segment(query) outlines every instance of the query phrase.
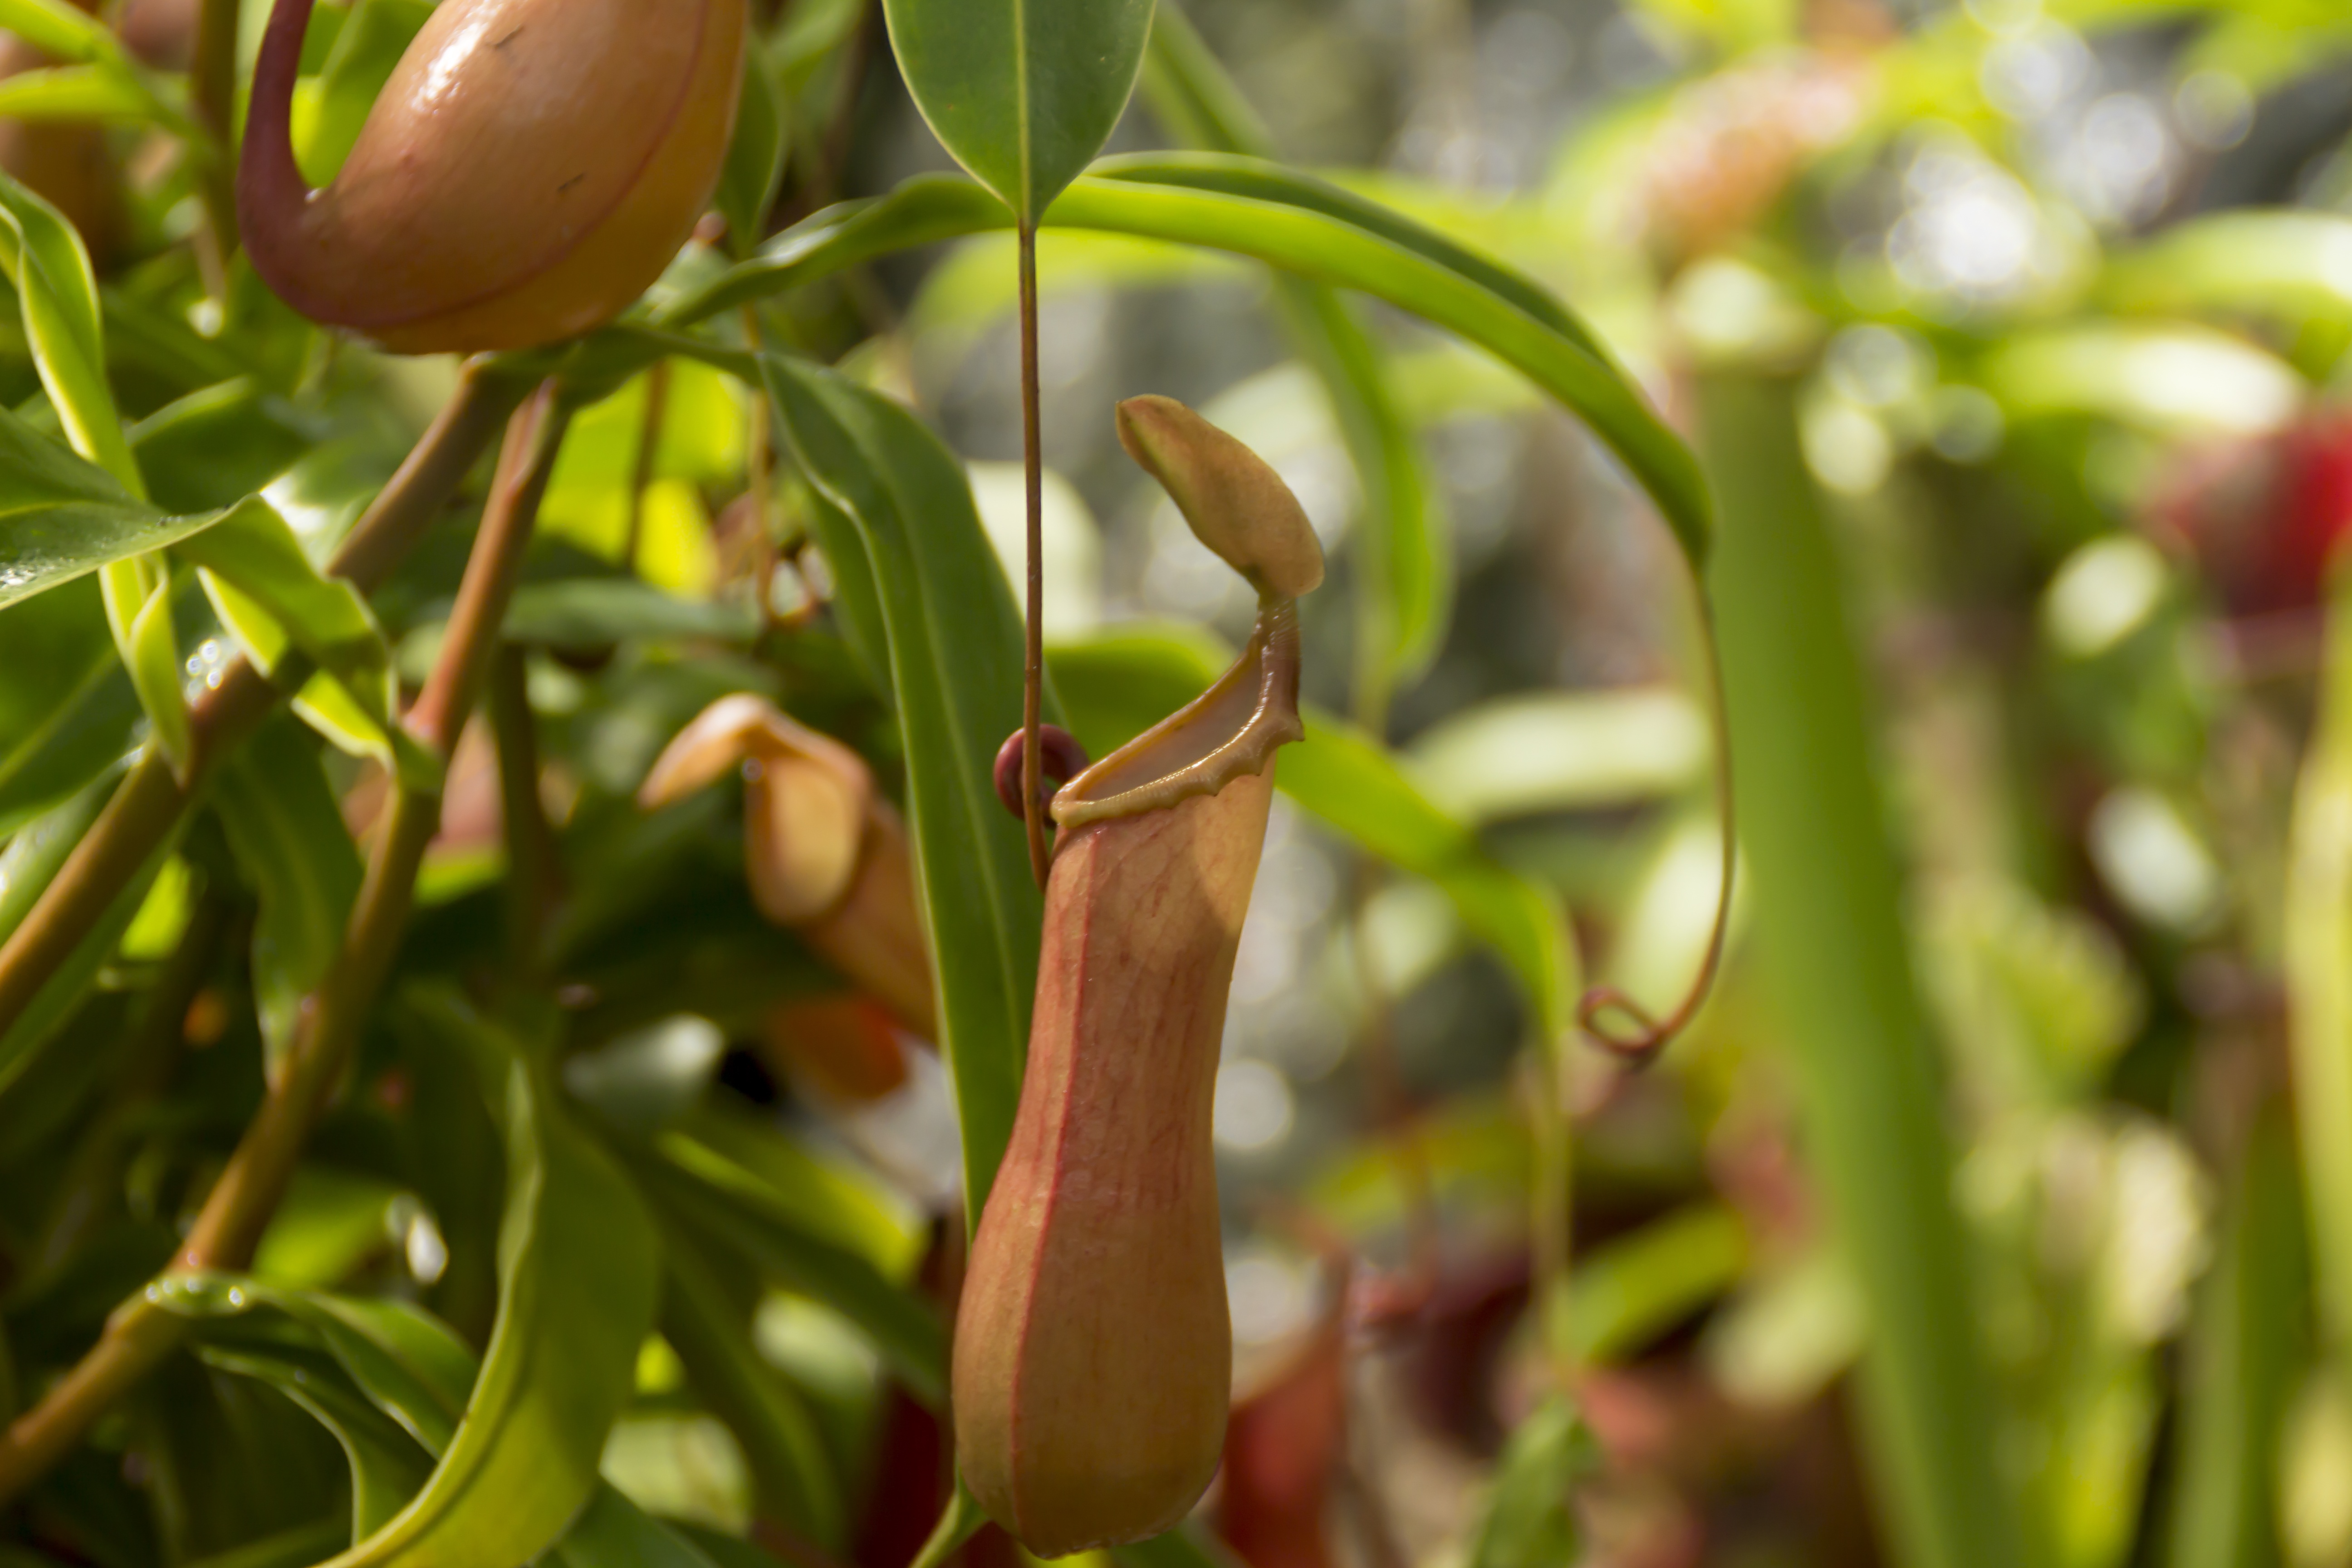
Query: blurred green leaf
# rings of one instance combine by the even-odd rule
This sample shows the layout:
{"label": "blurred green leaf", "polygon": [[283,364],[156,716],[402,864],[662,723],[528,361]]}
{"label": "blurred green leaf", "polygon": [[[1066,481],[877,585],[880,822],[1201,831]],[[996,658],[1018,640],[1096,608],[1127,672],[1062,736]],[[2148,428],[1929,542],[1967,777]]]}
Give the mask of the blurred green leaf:
{"label": "blurred green leaf", "polygon": [[761,627],[756,608],[740,601],[688,599],[667,594],[637,578],[580,578],[524,584],[517,589],[501,629],[507,641],[588,653],[631,639],[706,639],[740,646],[755,641]]}
{"label": "blurred green leaf", "polygon": [[[1578,985],[1575,957],[1562,913],[1546,893],[1492,860],[1468,829],[1431,804],[1382,747],[1353,726],[1307,707],[1305,743],[1283,748],[1276,770],[1276,788],[1371,853],[1439,885],[1472,931],[1494,947],[1514,973],[1548,1038],[1570,1026]],[[1076,734],[1092,755],[1101,756],[1203,691],[1224,665],[1209,638],[1128,626],[1050,649],[1048,663]]]}
{"label": "blurred green leaf", "polygon": [[961,464],[903,407],[828,372],[769,354],[759,361],[772,405],[796,459],[827,506],[816,509],[816,531],[868,655],[883,654],[907,751],[909,808],[920,891],[939,984],[940,1048],[950,1065],[962,1132],[968,1208],[974,1224],[1009,1137],[1019,1090],[1034,985],[1042,909],[1019,823],[1002,809],[991,783],[997,748],[1021,722],[1021,627],[1007,584],[977,515]]}
{"label": "blurred green leaf", "polygon": [[1566,1336],[1582,1359],[1595,1363],[1619,1361],[1638,1351],[1711,1302],[1738,1282],[1749,1263],[1748,1228],[1735,1211],[1714,1204],[1694,1205],[1584,1252],[1578,1259],[1570,1289],[1560,1299],[1560,1308],[1570,1315]]}
{"label": "blurred green leaf", "polygon": [[[1414,434],[1398,406],[1382,351],[1355,306],[1329,289],[1285,278],[1278,280],[1278,300],[1301,358],[1317,376],[1358,475],[1372,543],[1354,581],[1358,606],[1356,710],[1361,716],[1382,713],[1392,684],[1418,674],[1434,656],[1451,605],[1451,557]],[[1233,81],[1172,0],[1164,0],[1155,14],[1144,83],[1156,113],[1195,148],[1271,158],[1272,138]]]}
{"label": "blurred green leaf", "polygon": [[153,119],[155,104],[123,70],[102,66],[77,65],[23,71],[0,81],[0,115],[21,121],[140,121]]}
{"label": "blurred green leaf", "polygon": [[1468,1556],[1471,1568],[1552,1568],[1578,1561],[1582,1542],[1574,1509],[1573,1488],[1600,1467],[1599,1447],[1571,1403],[1556,1394],[1540,1405],[1514,1431],[1496,1464],[1491,1498]]}
{"label": "blurred green leaf", "polygon": [[2105,302],[2117,310],[2161,314],[2206,311],[2246,314],[2297,323],[2310,319],[2352,321],[2352,218],[2319,211],[2241,209],[2208,214],[2168,226],[2143,245],[2110,258],[2101,279]]}
{"label": "blurred green leaf", "polygon": [[2294,795],[2284,891],[2284,963],[2297,1127],[2319,1318],[2335,1347],[2352,1343],[2352,598],[2340,577],[2327,605],[2326,638],[2315,724]]}
{"label": "blurred green leaf", "polygon": [[1188,1524],[1141,1542],[1110,1549],[1113,1561],[1136,1568],[1238,1568],[1239,1560],[1226,1545],[1200,1525]]}
{"label": "blurred green leaf", "polygon": [[212,796],[238,866],[259,900],[252,948],[253,983],[269,1069],[274,1076],[301,1019],[304,1002],[323,981],[342,944],[346,924],[362,879],[361,863],[314,746],[292,721],[279,717],[266,723],[226,766]]}
{"label": "blurred green leaf", "polygon": [[1418,734],[1405,754],[1406,768],[1433,803],[1464,822],[1476,824],[1521,814],[1617,807],[1678,793],[1704,781],[1710,745],[1705,715],[1682,693],[1660,687],[1587,692],[1549,692],[1496,700],[1455,710]]}
{"label": "blurred green leaf", "polygon": [[93,16],[62,0],[0,0],[0,28],[15,33],[48,54],[68,61],[89,61],[119,58],[119,47],[108,28]]}
{"label": "blurred green leaf", "polygon": [[2176,1449],[2179,1476],[2172,1494],[2169,1568],[2272,1568],[2281,1558],[2274,1500],[2280,1496],[2280,1438],[2306,1336],[2305,1258],[2293,1142],[2284,1118],[2267,1114],[2254,1125],[2231,1184],[2218,1251],[2188,1332]]}
{"label": "blurred green leaf", "polygon": [[677,1352],[698,1397],[735,1434],[750,1469],[759,1518],[773,1520],[829,1552],[840,1552],[849,1522],[845,1511],[845,1485],[811,1410],[782,1374],[763,1359],[751,1340],[748,1311],[728,1293],[698,1249],[673,1228],[665,1238],[666,1274],[660,1322],[664,1337]]}
{"label": "blurred green leaf", "polygon": [[[176,832],[152,854],[106,906],[103,914],[66,961],[47,976],[31,1002],[0,1037],[0,1100],[23,1082],[37,1059],[60,1038],[60,1028],[80,1005],[98,974],[133,922],[176,846]],[[0,880],[7,884],[7,906],[14,910],[7,930],[21,922],[111,795],[116,777],[109,773],[41,820],[27,826],[0,856]],[[23,862],[16,860],[18,844],[26,846]]]}
{"label": "blurred green leaf", "polygon": [[1992,1398],[1952,1192],[1952,1163],[1927,1033],[1905,944],[1902,902],[1874,761],[1864,668],[1849,636],[1843,569],[1801,458],[1788,384],[1716,378],[1702,385],[1703,430],[1717,491],[1733,501],[1712,573],[1733,752],[1739,760],[1738,822],[1761,957],[1786,1020],[1784,1054],[1798,1089],[1810,1158],[1871,1312],[1864,1412],[1891,1531],[1902,1553],[1949,1568],[2011,1568],[2024,1558],[2014,1500],[1998,1469]]}
{"label": "blurred green leaf", "polygon": [[1979,363],[1983,384],[2015,419],[2074,413],[2105,416],[2165,436],[2256,434],[2275,428],[2294,416],[2304,399],[2302,382],[2284,361],[2249,341],[2213,330],[2182,324],[2122,324],[2100,323],[2011,334]]}
{"label": "blurred green leaf", "polygon": [[0,612],[0,668],[42,670],[43,679],[0,681],[0,834],[15,832],[25,821],[63,800],[130,751],[140,708],[114,648],[95,583],[86,580]]}
{"label": "blurred green leaf", "polygon": [[751,254],[765,237],[767,216],[783,178],[790,144],[783,91],[764,45],[755,33],[746,39],[743,85],[735,132],[720,175],[713,204],[727,221],[729,247],[739,257]]}
{"label": "blurred green leaf", "polygon": [[641,1178],[664,1206],[781,1284],[831,1309],[868,1334],[887,1365],[916,1396],[934,1408],[945,1408],[949,1346],[945,1328],[929,1303],[885,1277],[869,1258],[806,1226],[788,1194],[748,1165],[689,1134],[673,1131],[659,1140],[658,1157],[640,1166]]}
{"label": "blurred green leaf", "polygon": [[1132,93],[1151,26],[1152,0],[883,0],[891,41],[914,102],[949,153],[1024,222],[1033,226],[1055,195],[1102,150]]}

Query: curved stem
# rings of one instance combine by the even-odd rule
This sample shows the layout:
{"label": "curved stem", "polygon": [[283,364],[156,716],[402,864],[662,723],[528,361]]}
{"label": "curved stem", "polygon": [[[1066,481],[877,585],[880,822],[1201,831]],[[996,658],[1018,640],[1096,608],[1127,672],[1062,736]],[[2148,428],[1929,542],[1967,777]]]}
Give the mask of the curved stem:
{"label": "curved stem", "polygon": [[[308,1000],[304,1027],[205,1201],[169,1275],[246,1268],[294,1172],[307,1137],[350,1062],[362,1023],[393,963],[412,903],[415,876],[440,819],[439,794],[399,789],[374,842],[341,946],[324,981]],[[485,677],[566,418],[550,383],[517,413],[438,660],[404,725],[416,741],[446,760]],[[182,1342],[185,1322],[160,1304],[153,1286],[116,1310],[97,1344],[43,1399],[0,1435],[0,1505],[16,1496],[59,1460],[122,1393],[142,1380]]]}
{"label": "curved stem", "polygon": [[276,0],[262,39],[252,80],[246,132],[236,177],[236,204],[244,243],[257,270],[299,310],[310,291],[302,281],[308,271],[297,242],[310,190],[299,169],[292,144],[291,112],[304,39],[314,0]]}
{"label": "curved stem", "polygon": [[[1579,1025],[1588,1038],[1606,1051],[1636,1065],[1647,1065],[1689,1025],[1712,991],[1727,946],[1738,851],[1734,817],[1733,775],[1720,650],[1712,615],[1701,589],[1700,621],[1706,651],[1711,689],[1711,737],[1714,752],[1714,783],[1721,825],[1720,875],[1717,901],[1708,944],[1699,969],[1680,1002],[1663,1020],[1655,1018],[1618,987],[1603,985],[1588,989],[1579,1004]],[[1631,1020],[1631,1033],[1617,1033],[1607,1027],[1606,1016],[1613,1013]]]}
{"label": "curved stem", "polygon": [[1040,795],[1042,766],[1040,736],[1043,674],[1042,631],[1042,463],[1036,273],[1034,225],[1024,222],[1019,227],[1019,312],[1026,521],[1026,581],[1023,748],[1021,801],[1033,872],[1041,889],[1047,882],[1050,860],[1044,830],[1045,812]]}

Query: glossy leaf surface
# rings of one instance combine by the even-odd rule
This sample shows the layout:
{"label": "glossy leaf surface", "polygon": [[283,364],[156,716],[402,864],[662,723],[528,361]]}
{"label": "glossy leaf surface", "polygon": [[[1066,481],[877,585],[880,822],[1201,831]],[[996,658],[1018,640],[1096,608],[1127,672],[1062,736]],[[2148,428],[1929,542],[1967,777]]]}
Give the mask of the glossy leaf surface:
{"label": "glossy leaf surface", "polygon": [[1024,222],[1034,225],[1051,201],[1102,150],[1131,94],[1150,28],[1152,0],[884,0],[891,40],[908,87],[923,116],[950,153]]}
{"label": "glossy leaf surface", "polygon": [[803,469],[826,503],[815,518],[855,637],[885,668],[908,750],[909,814],[939,988],[943,1052],[951,1067],[962,1131],[969,1207],[975,1216],[1010,1134],[1026,1045],[1042,907],[1018,824],[1001,808],[990,780],[998,745],[1021,721],[1021,634],[1010,591],[980,523],[961,467],[931,433],[900,406],[824,371],[771,355],[759,362],[776,416]]}

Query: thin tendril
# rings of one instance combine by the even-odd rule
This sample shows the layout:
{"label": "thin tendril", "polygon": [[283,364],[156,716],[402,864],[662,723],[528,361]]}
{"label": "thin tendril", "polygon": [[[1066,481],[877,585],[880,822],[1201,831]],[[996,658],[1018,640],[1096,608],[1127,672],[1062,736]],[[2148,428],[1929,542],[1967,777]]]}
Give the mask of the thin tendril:
{"label": "thin tendril", "polygon": [[[1711,724],[1715,763],[1715,788],[1721,822],[1720,882],[1713,925],[1705,956],[1689,989],[1671,1013],[1660,1020],[1617,986],[1601,985],[1590,988],[1579,1002],[1579,1027],[1596,1047],[1636,1067],[1647,1067],[1689,1025],[1711,993],[1727,946],[1737,855],[1732,766],[1720,652],[1712,616],[1701,600],[1701,620],[1712,686]],[[1632,1024],[1631,1031],[1613,1031],[1608,1021],[1612,1014]]]}

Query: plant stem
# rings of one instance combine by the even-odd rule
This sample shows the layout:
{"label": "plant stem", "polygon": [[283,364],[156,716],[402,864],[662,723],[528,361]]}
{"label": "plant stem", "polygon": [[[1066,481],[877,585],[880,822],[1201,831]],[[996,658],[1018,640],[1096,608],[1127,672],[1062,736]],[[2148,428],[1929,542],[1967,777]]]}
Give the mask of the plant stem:
{"label": "plant stem", "polygon": [[[366,1015],[392,965],[411,906],[416,873],[440,819],[439,792],[398,789],[371,849],[361,889],[337,958],[306,1007],[305,1025],[205,1202],[170,1274],[246,1268],[290,1179],[309,1133],[345,1071]],[[417,742],[446,762],[487,674],[565,419],[550,382],[513,416],[499,468],[438,659],[404,725]],[[180,1341],[185,1328],[150,1289],[115,1311],[96,1346],[43,1400],[0,1436],[0,1504],[15,1497],[60,1458],[117,1397],[149,1373]]]}
{"label": "plant stem", "polygon": [[1040,738],[1043,674],[1042,627],[1042,460],[1035,247],[1036,234],[1033,222],[1019,226],[1019,314],[1026,516],[1026,579],[1022,790],[1023,812],[1034,876],[1042,889],[1049,878],[1049,859],[1044,828]]}
{"label": "plant stem", "polygon": [[629,494],[627,520],[621,562],[624,570],[634,574],[637,570],[646,490],[653,478],[667,407],[671,372],[669,360],[659,360],[646,371],[646,398]]}
{"label": "plant stem", "polygon": [[206,289],[215,298],[226,300],[227,267],[239,244],[235,184],[235,110],[237,32],[241,7],[237,0],[201,0],[191,66],[194,116],[212,140],[210,147],[197,150],[197,180],[206,219],[205,238],[197,248],[206,276]]}
{"label": "plant stem", "polygon": [[[282,690],[240,657],[191,712],[193,741],[186,784],[178,782],[158,747],[150,744],[26,920],[0,948],[0,1034],[13,1026],[49,977],[89,934],[121,891],[179,821],[201,790],[210,772],[279,701]],[[327,569],[368,591],[383,580],[447,500],[526,388],[478,362],[468,366],[453,398],[335,554]],[[287,690],[299,685],[299,663],[292,661],[279,671]]]}
{"label": "plant stem", "polygon": [[508,952],[515,974],[527,980],[538,972],[541,935],[556,891],[557,865],[552,828],[548,822],[540,790],[541,774],[535,718],[529,698],[527,655],[514,644],[501,644],[491,674],[489,704],[498,756],[503,833],[508,861],[505,887]]}

